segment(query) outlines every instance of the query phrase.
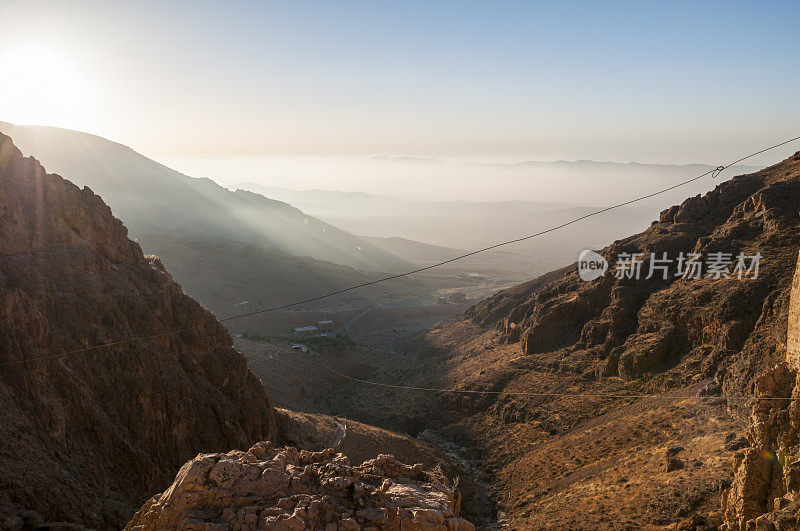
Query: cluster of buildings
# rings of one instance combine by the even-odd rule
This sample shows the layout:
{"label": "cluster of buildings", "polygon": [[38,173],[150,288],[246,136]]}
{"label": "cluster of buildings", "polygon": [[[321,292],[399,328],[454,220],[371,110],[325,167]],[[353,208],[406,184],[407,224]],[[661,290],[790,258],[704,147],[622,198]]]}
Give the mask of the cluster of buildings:
{"label": "cluster of buildings", "polygon": [[456,303],[457,304],[466,302],[467,298],[465,293],[461,292],[457,292],[452,294],[447,297],[442,297],[437,300],[437,303],[441,305],[442,304]]}

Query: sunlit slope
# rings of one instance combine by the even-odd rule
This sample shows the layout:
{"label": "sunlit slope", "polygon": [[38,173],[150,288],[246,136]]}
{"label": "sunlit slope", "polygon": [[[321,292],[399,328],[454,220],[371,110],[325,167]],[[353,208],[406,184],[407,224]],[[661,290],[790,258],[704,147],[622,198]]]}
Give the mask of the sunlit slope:
{"label": "sunlit slope", "polygon": [[0,130],[12,137],[23,152],[40,160],[50,169],[81,186],[88,186],[103,197],[146,251],[165,234],[203,242],[225,241],[272,248],[291,255],[304,256],[369,270],[394,271],[407,269],[408,263],[351,234],[305,214],[288,204],[246,191],[233,192],[209,180],[189,177],[145,157],[126,146],[86,133],[49,127],[21,126],[0,122]]}

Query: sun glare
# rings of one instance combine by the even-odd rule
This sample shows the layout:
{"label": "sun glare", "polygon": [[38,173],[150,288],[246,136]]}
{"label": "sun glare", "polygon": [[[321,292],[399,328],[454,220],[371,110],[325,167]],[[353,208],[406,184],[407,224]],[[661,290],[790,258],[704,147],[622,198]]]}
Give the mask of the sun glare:
{"label": "sun glare", "polygon": [[4,79],[0,86],[0,120],[23,124],[48,125],[76,128],[86,123],[92,98],[90,92],[91,87],[85,73],[73,59],[53,48],[31,46],[27,47],[3,47],[0,51],[0,72],[3,72]]}

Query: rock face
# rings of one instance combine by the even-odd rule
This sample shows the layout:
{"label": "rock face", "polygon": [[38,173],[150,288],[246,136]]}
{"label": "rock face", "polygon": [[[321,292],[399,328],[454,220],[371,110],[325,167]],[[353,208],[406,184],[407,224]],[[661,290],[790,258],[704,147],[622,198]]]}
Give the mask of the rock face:
{"label": "rock face", "polygon": [[472,531],[475,526],[458,516],[460,496],[439,472],[424,472],[421,464],[409,466],[399,462],[389,455],[381,455],[356,467],[350,466],[346,457],[330,448],[319,452],[299,451],[293,447],[275,448],[261,441],[245,452],[233,451],[226,454],[200,454],[181,468],[173,484],[164,492],[151,498],[135,515],[126,528],[132,530],[178,529],[185,530],[253,530],[258,529],[295,530],[316,529],[329,531],[362,529]]}
{"label": "rock face", "polygon": [[[248,370],[244,358],[234,350],[227,330],[178,286],[155,258],[143,256],[139,245],[128,239],[125,227],[89,188],[80,189],[57,175],[48,174],[36,160],[23,157],[7,136],[0,135],[0,471],[0,528],[15,528],[30,522],[63,521],[94,527],[121,526],[145,499],[167,486],[181,464],[199,451],[223,451],[273,437],[276,425],[271,405],[259,379]],[[112,347],[79,351],[87,347],[122,341]],[[155,335],[159,337],[133,342],[123,341]]]}
{"label": "rock face", "polygon": [[[696,196],[661,213],[660,220],[643,233],[618,241],[600,252],[611,263],[607,275],[593,282],[582,282],[573,265],[502,293],[473,308],[468,314],[476,323],[498,327],[504,342],[521,342],[525,353],[533,355],[565,350],[589,354],[596,377],[618,377],[628,381],[650,380],[672,370],[679,383],[706,378],[707,394],[751,393],[756,386],[756,380],[779,364],[786,368],[786,324],[789,311],[789,295],[800,238],[800,152],[781,163],[753,174],[735,177],[702,197]],[[732,253],[726,276],[716,277],[703,268],[701,278],[682,278],[677,272],[679,254],[697,253],[708,268],[712,253]],[[642,253],[640,279],[616,277],[614,271],[625,254]],[[734,270],[736,254],[761,255],[758,277],[739,277]],[[666,279],[658,269],[647,279],[653,257],[665,255],[672,259]],[[789,366],[798,366],[798,333],[790,334]],[[736,404],[742,414],[747,415],[747,406]]]}
{"label": "rock face", "polygon": [[787,332],[787,345],[786,360],[791,370],[797,372],[800,368],[800,255],[792,283],[789,310],[789,316]]}
{"label": "rock face", "polygon": [[756,383],[756,387],[762,397],[787,397],[791,396],[792,400],[768,400],[757,402],[753,409],[750,419],[749,436],[758,448],[738,451],[736,473],[733,484],[725,496],[723,505],[728,529],[795,529],[800,528],[800,438],[798,431],[800,424],[800,387],[797,380],[797,372],[800,366],[800,259],[792,281],[788,313],[786,352],[786,363],[778,365],[761,376]]}
{"label": "rock face", "polygon": [[[471,309],[470,315],[478,324],[498,326],[507,342],[521,342],[527,354],[545,353],[565,348],[592,352],[597,360],[597,374],[632,380],[657,374],[691,357],[702,365],[701,372],[721,384],[724,380],[743,389],[750,383],[740,376],[783,360],[785,324],[788,307],[788,296],[798,244],[798,202],[800,198],[800,153],[786,161],[757,173],[735,177],[702,197],[697,196],[661,213],[660,220],[643,233],[618,241],[600,252],[610,263],[609,272],[602,278],[588,283],[580,280],[573,265],[501,293]],[[678,254],[699,253],[707,265],[709,254],[714,252],[762,254],[758,279],[707,278],[705,268],[699,280],[676,277]],[[641,279],[616,278],[614,272],[622,253],[642,253]],[[648,280],[651,253],[660,258],[664,252],[673,260],[666,280],[659,270]],[[767,356],[752,356],[754,350],[779,345],[780,352]],[[724,358],[735,362],[733,367],[718,363]],[[723,378],[733,372],[740,372],[736,379]]]}

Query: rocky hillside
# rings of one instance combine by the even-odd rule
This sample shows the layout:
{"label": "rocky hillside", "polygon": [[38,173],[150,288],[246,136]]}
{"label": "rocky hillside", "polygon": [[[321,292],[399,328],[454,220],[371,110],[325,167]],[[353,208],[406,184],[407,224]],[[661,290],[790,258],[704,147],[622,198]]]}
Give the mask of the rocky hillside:
{"label": "rocky hillside", "polygon": [[[0,528],[13,528],[57,521],[80,523],[93,528],[121,526],[150,495],[167,487],[181,464],[199,452],[224,451],[274,437],[275,421],[271,404],[258,378],[249,371],[244,358],[233,349],[228,331],[176,284],[155,258],[145,257],[103,200],[88,188],[81,189],[57,175],[48,174],[36,160],[24,157],[7,136],[0,135],[0,471]],[[123,342],[106,348],[80,351],[98,344]],[[158,337],[131,343],[124,340],[154,335]]]}
{"label": "rocky hillside", "polygon": [[[466,315],[439,325],[407,346],[405,362],[382,380],[419,386],[477,390],[488,394],[408,392],[392,405],[393,418],[420,413],[421,428],[433,428],[482,456],[473,462],[493,485],[498,506],[518,528],[554,526],[616,528],[627,525],[684,525],[689,527],[744,524],[767,509],[787,490],[775,464],[796,449],[795,407],[782,400],[754,400],[752,396],[789,397],[794,388],[794,367],[785,363],[789,298],[800,239],[800,154],[756,173],[734,177],[703,196],[697,196],[667,210],[644,232],[616,242],[599,252],[610,264],[605,275],[593,281],[581,281],[574,265],[503,292],[472,308]],[[617,278],[624,254],[642,253],[640,278]],[[679,254],[697,253],[704,266],[699,277],[679,275]],[[735,267],[737,254],[761,255],[758,275],[745,271],[740,279]],[[727,274],[708,275],[716,253],[731,253]],[[672,260],[665,274],[657,268],[648,280],[652,255],[662,259],[664,253]]]}
{"label": "rocky hillside", "polygon": [[[752,456],[778,452],[778,433],[788,428],[783,402],[765,401],[753,402],[747,395],[788,396],[793,378],[783,363],[787,354],[785,347],[790,291],[800,236],[800,153],[781,163],[753,174],[736,177],[704,196],[691,198],[667,211],[646,232],[617,242],[600,252],[610,262],[608,274],[592,282],[582,282],[573,266],[496,296],[471,310],[470,316],[478,325],[498,327],[500,343],[518,343],[528,360],[551,360],[546,372],[568,373],[575,392],[615,383],[621,390],[656,393],[679,390],[683,394],[724,398],[729,411],[742,421],[752,414],[747,460],[765,463],[768,458]],[[734,264],[729,265],[730,278],[717,278],[707,268],[699,279],[676,276],[678,263],[672,264],[665,281],[659,271],[647,281],[651,255],[677,258],[681,252],[700,254],[707,267],[716,252],[732,253]],[[745,522],[767,509],[768,495],[765,491],[756,505],[735,501],[742,494],[734,487],[724,515],[731,522]],[[642,279],[619,279],[613,274],[623,253],[643,253]],[[735,270],[735,256],[741,252],[747,255],[761,254],[759,274],[739,277]],[[532,411],[524,407],[513,415],[512,423],[528,418]],[[701,412],[706,405],[699,399],[696,411]]]}
{"label": "rocky hillside", "polygon": [[293,447],[275,448],[266,443],[257,443],[246,452],[234,451],[224,454],[201,454],[181,468],[172,486],[163,493],[152,498],[139,510],[125,529],[136,530],[179,529],[186,530],[250,530],[261,529],[290,530],[429,529],[435,531],[474,531],[474,526],[459,516],[460,495],[439,471],[424,471],[421,464],[410,466],[397,461],[390,455],[381,455],[358,466],[351,466],[345,456],[330,449],[317,452],[299,451]]}
{"label": "rocky hillside", "polygon": [[[729,392],[753,390],[753,375],[783,358],[781,342],[785,335],[788,299],[796,252],[799,244],[800,154],[760,172],[734,178],[702,197],[697,196],[663,212],[659,220],[643,233],[614,243],[600,253],[610,261],[610,271],[602,279],[582,283],[573,265],[496,296],[471,310],[470,315],[477,324],[498,326],[504,342],[520,341],[525,353],[531,355],[565,349],[590,355],[592,371],[600,376],[619,377],[627,380],[644,379],[673,370],[676,376],[701,374]],[[759,278],[738,279],[733,262],[728,268],[729,278],[709,277],[705,269],[700,279],[677,277],[677,261],[673,262],[665,281],[658,269],[652,279],[646,279],[652,255],[676,258],[681,254],[699,253],[707,266],[715,252],[746,255],[761,254]],[[613,274],[617,258],[626,253],[643,253],[642,279],[619,279]]]}

